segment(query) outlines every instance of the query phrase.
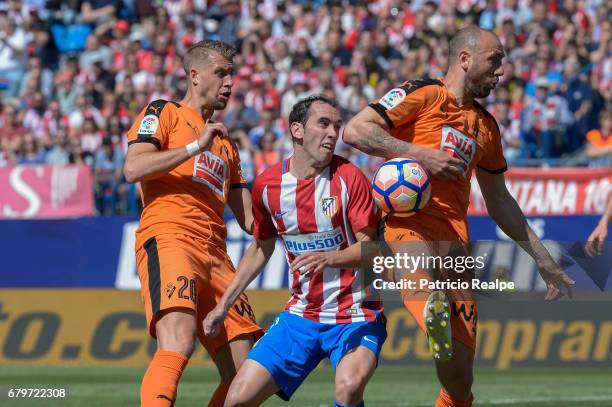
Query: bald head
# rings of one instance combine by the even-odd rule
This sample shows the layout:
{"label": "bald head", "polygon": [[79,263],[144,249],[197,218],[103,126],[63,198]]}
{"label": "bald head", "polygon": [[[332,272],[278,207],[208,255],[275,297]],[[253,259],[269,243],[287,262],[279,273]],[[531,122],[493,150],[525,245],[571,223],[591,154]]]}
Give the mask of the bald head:
{"label": "bald head", "polygon": [[451,39],[449,45],[449,60],[452,61],[458,57],[460,52],[467,49],[472,53],[476,51],[477,45],[482,45],[484,40],[493,40],[498,42],[497,36],[490,31],[482,29],[477,26],[469,26],[459,30]]}

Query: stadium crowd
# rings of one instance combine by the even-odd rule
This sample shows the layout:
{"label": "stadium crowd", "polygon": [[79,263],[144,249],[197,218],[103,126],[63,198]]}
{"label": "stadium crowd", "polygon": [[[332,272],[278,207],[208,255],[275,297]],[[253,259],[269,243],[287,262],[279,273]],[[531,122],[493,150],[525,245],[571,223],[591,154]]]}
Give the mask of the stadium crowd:
{"label": "stadium crowd", "polygon": [[[447,67],[448,39],[459,28],[474,23],[498,33],[506,49],[505,73],[495,92],[483,102],[499,122],[507,160],[511,162],[533,165],[552,164],[560,159],[606,166],[612,165],[612,6],[604,0],[382,0],[378,1],[232,0],[94,0],[8,0],[0,4],[0,165],[84,163],[94,168],[98,211],[103,214],[131,212],[135,191],[124,183],[121,170],[126,148],[125,133],[137,113],[153,99],[181,99],[186,86],[180,57],[191,44],[206,38],[223,40],[238,47],[233,94],[229,107],[216,118],[222,119],[239,147],[245,177],[250,183],[259,172],[291,153],[291,142],[287,130],[287,117],[292,105],[301,98],[316,92],[338,100],[346,119],[404,80],[442,76]],[[356,163],[369,175],[379,163],[340,143],[336,151]]]}

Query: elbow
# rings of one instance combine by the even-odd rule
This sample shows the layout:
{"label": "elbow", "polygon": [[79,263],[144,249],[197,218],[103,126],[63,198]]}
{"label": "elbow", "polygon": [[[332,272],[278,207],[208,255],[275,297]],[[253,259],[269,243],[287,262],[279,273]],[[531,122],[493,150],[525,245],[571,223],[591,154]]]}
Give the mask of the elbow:
{"label": "elbow", "polygon": [[135,183],[139,181],[140,181],[140,176],[138,175],[136,170],[131,162],[126,161],[123,168],[123,174],[125,178],[128,183]]}
{"label": "elbow", "polygon": [[342,136],[342,140],[347,144],[353,147],[356,147],[358,138],[359,138],[358,123],[354,120],[349,121],[345,127]]}

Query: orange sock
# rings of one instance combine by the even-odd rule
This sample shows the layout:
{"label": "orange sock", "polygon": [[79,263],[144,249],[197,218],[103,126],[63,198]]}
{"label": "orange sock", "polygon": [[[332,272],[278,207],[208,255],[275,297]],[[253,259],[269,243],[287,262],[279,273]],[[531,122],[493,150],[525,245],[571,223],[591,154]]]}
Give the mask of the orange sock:
{"label": "orange sock", "polygon": [[441,389],[438,397],[436,401],[435,407],[471,407],[474,399],[473,394],[470,394],[469,398],[463,401],[455,399],[450,395],[443,389]]}
{"label": "orange sock", "polygon": [[229,384],[221,382],[216,389],[214,394],[209,402],[208,407],[223,407],[229,388]]}
{"label": "orange sock", "polygon": [[178,383],[183,371],[187,364],[188,358],[182,354],[177,352],[160,350],[156,352],[146,372],[141,385],[141,407],[172,407],[176,399]]}

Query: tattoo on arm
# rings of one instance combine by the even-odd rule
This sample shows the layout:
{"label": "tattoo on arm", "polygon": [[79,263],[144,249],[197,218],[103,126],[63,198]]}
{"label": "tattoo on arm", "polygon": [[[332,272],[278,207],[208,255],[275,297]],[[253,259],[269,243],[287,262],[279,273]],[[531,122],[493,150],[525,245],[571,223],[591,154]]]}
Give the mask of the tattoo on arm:
{"label": "tattoo on arm", "polygon": [[366,134],[359,138],[355,146],[358,149],[367,154],[387,158],[394,156],[397,156],[398,152],[405,152],[409,150],[410,144],[394,137],[384,130],[377,126],[372,126]]}

